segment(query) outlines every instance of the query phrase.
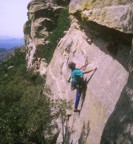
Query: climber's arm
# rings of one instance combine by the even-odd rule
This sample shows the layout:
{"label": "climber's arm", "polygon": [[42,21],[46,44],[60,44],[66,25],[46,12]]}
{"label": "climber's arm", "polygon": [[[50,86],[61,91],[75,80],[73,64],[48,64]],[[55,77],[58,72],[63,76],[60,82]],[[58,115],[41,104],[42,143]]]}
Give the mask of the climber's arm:
{"label": "climber's arm", "polygon": [[86,64],[84,65],[77,69],[79,69],[80,70],[86,67],[88,64]]}
{"label": "climber's arm", "polygon": [[84,71],[83,74],[86,74],[96,70],[98,68],[93,68],[95,69],[92,69],[88,71]]}

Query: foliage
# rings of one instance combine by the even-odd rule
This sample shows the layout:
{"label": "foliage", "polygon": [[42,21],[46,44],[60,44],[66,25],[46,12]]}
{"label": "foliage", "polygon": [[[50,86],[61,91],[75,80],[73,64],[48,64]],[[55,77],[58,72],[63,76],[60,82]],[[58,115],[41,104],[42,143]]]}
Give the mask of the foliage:
{"label": "foliage", "polygon": [[0,65],[0,138],[1,144],[29,144],[33,143],[40,144],[48,144],[52,141],[53,135],[53,129],[57,126],[53,123],[53,119],[54,119],[61,115],[63,123],[66,115],[66,109],[70,109],[71,105],[70,103],[64,100],[57,100],[55,104],[55,102],[51,102],[49,98],[42,92],[48,93],[51,91],[47,88],[44,89],[45,78],[40,76],[39,73],[35,73],[31,70],[27,70],[26,67],[25,56],[25,52],[20,49],[16,49],[11,57],[1,64]]}
{"label": "foliage", "polygon": [[31,71],[26,69],[25,56],[25,52],[22,52],[21,49],[17,49],[11,57],[1,64],[0,65],[0,138],[1,144],[29,144],[33,143],[42,144],[49,144],[52,138],[53,134],[51,133],[54,128],[53,122],[51,125],[51,122],[55,116],[55,113],[52,113],[50,100],[43,94],[44,84],[45,79],[42,77],[37,73],[33,73],[32,69]]}
{"label": "foliage", "polygon": [[6,90],[1,88],[0,91],[1,95],[0,96],[0,116],[1,114],[0,123],[0,134],[1,144],[12,144],[17,143],[15,144],[22,143],[32,143],[30,142],[39,143],[45,143],[49,141],[46,137],[45,139],[44,133],[45,133],[50,136],[53,135],[50,133],[52,128],[51,122],[54,116],[50,115],[51,112],[49,100],[44,97],[44,95],[39,95],[40,91],[39,87],[35,89],[34,90],[32,86],[23,87],[19,86],[12,86],[12,89],[10,86],[6,87]]}
{"label": "foliage", "polygon": [[52,58],[53,54],[58,42],[59,42],[60,38],[63,37],[64,33],[64,31],[68,29],[70,23],[68,9],[65,9],[64,11],[63,9],[57,21],[57,26],[50,35],[48,41],[50,42],[45,46],[43,47],[44,51],[43,54],[44,52],[44,57],[46,58],[47,62],[50,62],[51,58]]}
{"label": "foliage", "polygon": [[67,101],[62,99],[58,99],[58,101],[57,99],[55,104],[58,110],[56,111],[58,111],[60,115],[65,117],[67,113],[67,110],[70,110],[72,106],[73,102],[71,101]]}
{"label": "foliage", "polygon": [[31,21],[29,20],[27,21],[26,22],[24,26],[24,29],[23,30],[24,34],[30,34],[31,25]]}
{"label": "foliage", "polygon": [[60,100],[57,100],[55,106],[56,104],[56,109],[59,119],[60,117],[61,123],[60,123],[62,130],[61,131],[62,133],[63,143],[68,143],[68,136],[69,134],[68,135],[69,132],[67,128],[66,122],[69,118],[70,114],[71,116],[70,111],[68,114],[68,109],[69,111],[73,108],[72,107],[73,102],[71,101],[67,101],[62,99],[58,99]]}
{"label": "foliage", "polygon": [[67,6],[69,4],[70,0],[55,0],[58,5],[64,5],[62,6],[66,5]]}

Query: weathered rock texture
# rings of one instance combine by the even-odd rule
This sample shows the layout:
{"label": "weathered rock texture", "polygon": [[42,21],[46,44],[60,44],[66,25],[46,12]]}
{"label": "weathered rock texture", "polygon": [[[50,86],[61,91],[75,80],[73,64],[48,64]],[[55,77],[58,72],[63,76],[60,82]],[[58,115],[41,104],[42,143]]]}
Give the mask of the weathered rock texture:
{"label": "weathered rock texture", "polygon": [[80,12],[80,15],[82,15],[82,18],[86,19],[88,21],[93,21],[101,25],[102,25],[127,33],[133,33],[133,27],[132,23],[133,17],[132,15],[133,11],[133,5],[131,1],[119,0],[107,0],[109,1],[104,0],[98,1],[100,0],[77,0],[76,2],[76,4],[74,0],[73,0],[70,5],[70,12],[73,13]]}
{"label": "weathered rock texture", "polygon": [[[67,81],[70,76],[70,71],[67,66],[70,61],[75,61],[78,67],[83,66],[87,60],[90,63],[85,70],[91,69],[93,67],[97,67],[96,71],[85,75],[86,84],[83,91],[79,105],[80,113],[73,113],[65,122],[64,131],[60,124],[59,125],[61,131],[57,140],[57,144],[63,143],[68,144],[133,144],[133,102],[132,104],[133,96],[133,46],[132,42],[133,32],[133,26],[132,22],[133,18],[133,6],[131,1],[113,0],[100,0],[70,0],[69,10],[71,15],[71,25],[63,38],[59,42],[56,48],[52,59],[47,68],[47,78],[46,85],[50,88],[52,93],[51,97],[57,99],[61,98],[74,101],[75,95],[75,91],[71,91],[70,85]],[[29,7],[30,26],[28,22],[26,27],[30,28],[30,31],[25,29],[25,33],[31,40],[30,44],[31,49],[27,58],[30,66],[32,63],[33,56],[35,53],[35,49],[43,43],[47,41],[48,32],[50,32],[55,24],[54,20],[49,18],[47,15],[49,11],[53,10],[54,5],[46,8],[47,2],[39,1],[34,1],[30,3]],[[48,23],[45,25],[46,20]]]}
{"label": "weathered rock texture", "polygon": [[58,16],[60,12],[64,7],[61,5],[66,3],[61,3],[60,5],[56,5],[60,2],[52,0],[51,0],[34,0],[30,2],[28,6],[28,11],[27,16],[28,14],[28,20],[25,24],[24,27],[25,41],[27,45],[27,64],[28,68],[33,68],[40,71],[41,68],[41,72],[43,75],[46,71],[46,67],[47,65],[45,61],[45,58],[40,57],[37,51],[41,51],[38,49],[42,49],[47,43],[49,43],[48,39],[49,35],[54,29],[56,26]]}

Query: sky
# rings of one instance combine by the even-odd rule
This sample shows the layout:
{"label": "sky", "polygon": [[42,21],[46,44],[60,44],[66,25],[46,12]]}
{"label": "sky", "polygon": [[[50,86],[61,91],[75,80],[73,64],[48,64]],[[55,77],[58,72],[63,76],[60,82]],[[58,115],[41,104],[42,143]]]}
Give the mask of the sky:
{"label": "sky", "polygon": [[28,3],[32,0],[1,0],[0,5],[0,36],[6,36],[18,38],[22,38],[24,36],[23,31],[23,27],[24,23],[28,20],[27,13],[28,12],[27,7]]}

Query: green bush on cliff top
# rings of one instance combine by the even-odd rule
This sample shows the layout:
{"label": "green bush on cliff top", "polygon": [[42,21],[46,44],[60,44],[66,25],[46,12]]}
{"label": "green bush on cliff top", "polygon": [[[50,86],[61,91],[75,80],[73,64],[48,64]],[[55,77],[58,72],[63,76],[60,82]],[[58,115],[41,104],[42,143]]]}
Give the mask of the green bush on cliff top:
{"label": "green bush on cliff top", "polygon": [[55,49],[61,37],[62,38],[64,34],[64,30],[65,32],[68,28],[70,24],[69,15],[68,10],[66,9],[62,11],[58,19],[57,27],[54,29],[52,33],[49,37],[49,41],[51,41],[43,48],[45,49],[44,52],[44,57],[46,58],[47,62],[51,62],[50,61],[53,55]]}

